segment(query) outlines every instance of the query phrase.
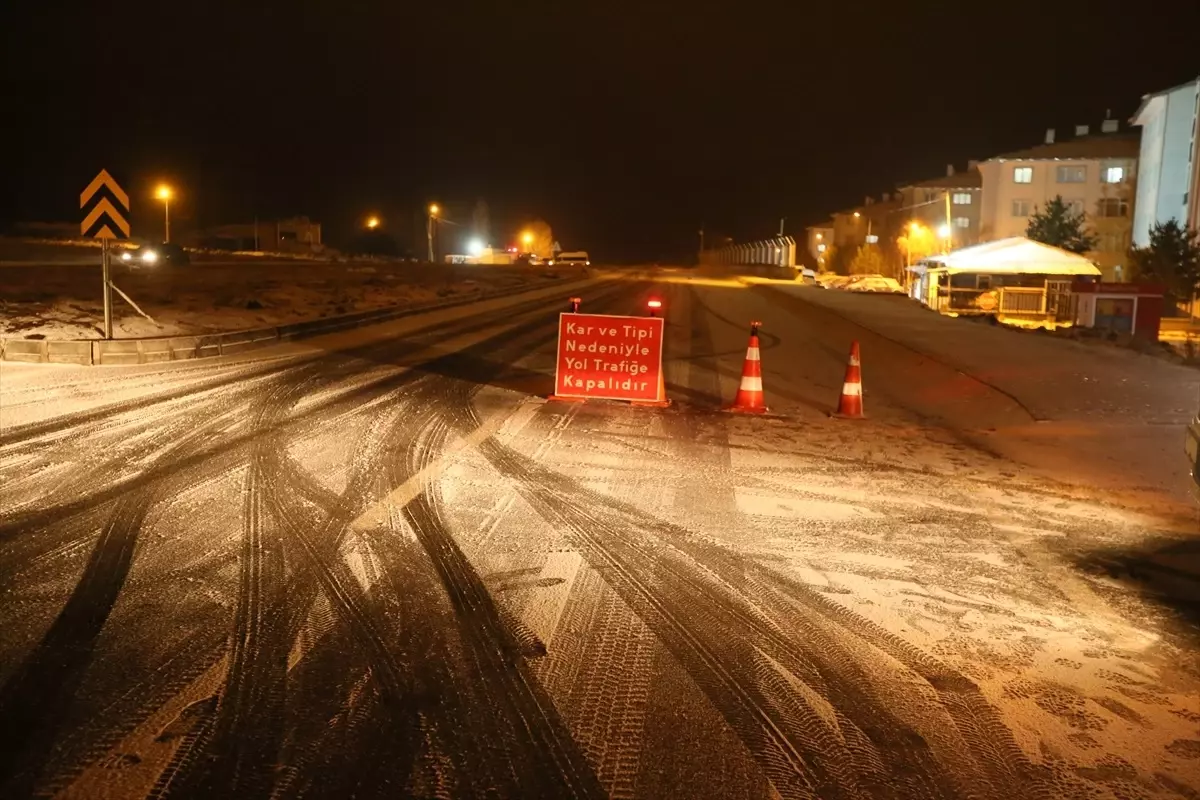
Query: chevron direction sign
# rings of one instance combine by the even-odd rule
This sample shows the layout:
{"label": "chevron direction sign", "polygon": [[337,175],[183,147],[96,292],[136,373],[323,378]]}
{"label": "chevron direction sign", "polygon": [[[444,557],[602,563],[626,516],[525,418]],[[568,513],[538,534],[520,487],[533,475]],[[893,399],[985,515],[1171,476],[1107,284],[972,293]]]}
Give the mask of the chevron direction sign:
{"label": "chevron direction sign", "polygon": [[101,239],[128,239],[130,232],[129,221],[129,197],[105,169],[101,171],[80,195],[80,208],[84,210],[84,218],[81,224],[81,234],[86,237]]}

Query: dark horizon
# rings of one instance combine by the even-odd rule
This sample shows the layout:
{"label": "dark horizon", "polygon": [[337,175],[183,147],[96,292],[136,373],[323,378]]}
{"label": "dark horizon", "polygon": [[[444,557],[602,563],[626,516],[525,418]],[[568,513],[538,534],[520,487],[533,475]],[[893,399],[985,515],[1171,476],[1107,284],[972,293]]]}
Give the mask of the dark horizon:
{"label": "dark horizon", "polygon": [[0,222],[74,220],[79,189],[103,166],[124,182],[133,199],[135,232],[155,226],[160,209],[148,192],[161,179],[178,186],[178,224],[203,226],[304,214],[323,224],[327,242],[345,243],[368,213],[380,213],[391,230],[410,228],[426,203],[436,200],[466,223],[477,197],[489,202],[495,244],[534,217],[549,221],[562,245],[614,261],[684,259],[696,250],[698,229],[743,240],[776,232],[781,216],[792,233],[904,181],[937,177],[945,168],[1040,142],[1047,127],[1068,134],[1077,123],[1097,127],[1107,112],[1125,122],[1142,97],[1200,74],[1189,40],[1200,22],[1196,4],[1162,3],[1158,15],[1133,16],[1127,3],[1108,2],[1010,6],[997,19],[974,7],[959,9],[948,27],[944,4],[804,9],[778,2],[770,13],[723,9],[714,1],[652,7],[620,2],[567,6],[538,2],[508,10],[323,6],[275,14],[228,4],[61,9],[5,8],[4,84],[17,135],[8,155]]}

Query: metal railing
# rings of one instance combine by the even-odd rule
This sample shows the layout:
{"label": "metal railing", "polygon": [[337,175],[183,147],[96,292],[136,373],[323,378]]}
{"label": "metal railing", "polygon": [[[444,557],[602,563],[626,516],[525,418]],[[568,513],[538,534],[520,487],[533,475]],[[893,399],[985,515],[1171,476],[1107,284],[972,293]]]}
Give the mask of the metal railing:
{"label": "metal railing", "polygon": [[1046,313],[1046,290],[1041,288],[1003,287],[1000,289],[999,306],[999,313],[1004,314],[1023,314],[1040,315]]}
{"label": "metal railing", "polygon": [[791,236],[780,236],[775,238],[742,244],[732,244],[718,249],[701,251],[700,264],[734,266],[761,265],[785,267],[796,267],[796,242]]}

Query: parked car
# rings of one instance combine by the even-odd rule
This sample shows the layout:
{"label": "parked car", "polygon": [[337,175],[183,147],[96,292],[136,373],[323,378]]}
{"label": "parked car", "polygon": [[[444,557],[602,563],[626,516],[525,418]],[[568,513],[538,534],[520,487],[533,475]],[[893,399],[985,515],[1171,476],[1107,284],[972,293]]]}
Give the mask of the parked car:
{"label": "parked car", "polygon": [[842,287],[847,291],[858,292],[903,294],[904,290],[901,284],[894,279],[879,275],[863,275],[855,277]]}
{"label": "parked car", "polygon": [[827,289],[836,289],[841,288],[852,279],[852,277],[843,275],[827,273],[817,277],[818,284]]}
{"label": "parked car", "polygon": [[186,265],[190,264],[190,259],[186,251],[178,244],[164,243],[155,245],[145,245],[133,251],[124,251],[121,256],[121,260],[129,265],[165,266]]}
{"label": "parked car", "polygon": [[808,269],[800,269],[795,276],[796,281],[806,285],[818,285],[818,280],[815,271]]}

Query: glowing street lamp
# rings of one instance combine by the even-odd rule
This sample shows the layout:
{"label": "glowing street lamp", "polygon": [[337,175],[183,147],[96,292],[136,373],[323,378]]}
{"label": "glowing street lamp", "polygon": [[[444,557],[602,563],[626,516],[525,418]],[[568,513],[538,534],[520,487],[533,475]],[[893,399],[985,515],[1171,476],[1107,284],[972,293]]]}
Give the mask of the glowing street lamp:
{"label": "glowing street lamp", "polygon": [[944,239],[948,239],[951,234],[951,230],[950,226],[946,224],[942,224],[937,231],[940,238]]}
{"label": "glowing street lamp", "polygon": [[428,207],[427,226],[428,260],[432,264],[434,261],[433,237],[434,226],[440,212],[440,208],[437,203],[433,203]]}
{"label": "glowing street lamp", "polygon": [[169,214],[169,203],[173,195],[172,189],[168,186],[164,184],[160,184],[157,188],[155,194],[156,199],[163,201],[164,205],[164,243],[170,243]]}
{"label": "glowing street lamp", "polygon": [[379,218],[375,216],[370,216],[366,221],[366,227],[371,230],[375,230],[380,226],[380,222]]}
{"label": "glowing street lamp", "polygon": [[526,252],[531,252],[532,244],[534,240],[534,235],[530,232],[526,231],[522,236],[522,241],[526,248]]}

